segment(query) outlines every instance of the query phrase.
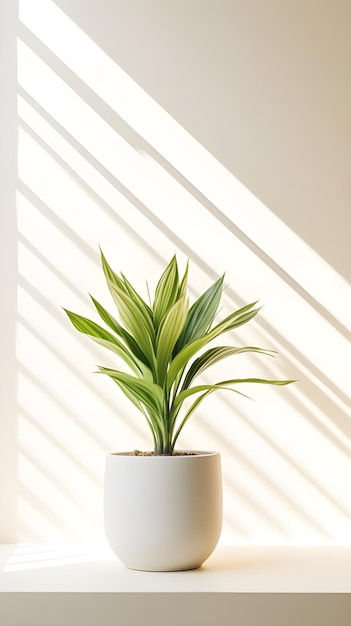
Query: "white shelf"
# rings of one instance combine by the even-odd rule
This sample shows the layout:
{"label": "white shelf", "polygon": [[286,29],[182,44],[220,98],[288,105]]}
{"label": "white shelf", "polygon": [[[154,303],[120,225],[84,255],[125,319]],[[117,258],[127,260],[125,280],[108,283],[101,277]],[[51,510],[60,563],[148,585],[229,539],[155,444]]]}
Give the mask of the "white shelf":
{"label": "white shelf", "polygon": [[34,626],[63,624],[67,626],[105,626],[147,624],[172,626],[183,624],[256,626],[290,626],[300,623],[306,626],[328,626],[337,619],[338,626],[350,626],[351,620],[351,547],[219,547],[201,569],[184,572],[154,573],[126,570],[106,546],[89,548],[81,546],[3,545],[0,549],[0,616],[1,626]]}

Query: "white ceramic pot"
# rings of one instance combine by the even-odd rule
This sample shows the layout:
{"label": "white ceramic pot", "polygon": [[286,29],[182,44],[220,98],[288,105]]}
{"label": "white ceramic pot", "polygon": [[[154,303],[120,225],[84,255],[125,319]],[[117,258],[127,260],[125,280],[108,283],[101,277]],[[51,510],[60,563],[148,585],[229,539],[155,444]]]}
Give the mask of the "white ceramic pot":
{"label": "white ceramic pot", "polygon": [[195,452],[191,455],[171,456],[135,456],[122,453],[108,455],[106,459],[104,495],[104,511],[106,536],[113,551],[127,568],[151,571],[172,571],[198,568],[210,555],[218,542],[222,525],[222,483],[220,454],[216,452]]}

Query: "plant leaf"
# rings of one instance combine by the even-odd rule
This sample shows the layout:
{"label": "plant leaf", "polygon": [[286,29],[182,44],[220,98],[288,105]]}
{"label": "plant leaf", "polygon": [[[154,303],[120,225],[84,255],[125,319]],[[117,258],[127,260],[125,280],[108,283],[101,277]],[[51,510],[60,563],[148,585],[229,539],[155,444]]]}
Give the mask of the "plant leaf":
{"label": "plant leaf", "polygon": [[113,298],[118,308],[118,303],[116,300],[116,293],[121,292],[129,296],[134,302],[138,304],[139,308],[145,312],[152,322],[152,313],[150,308],[128,281],[125,276],[119,277],[112,269],[108,263],[101,249],[100,248],[102,266],[108,287]]}
{"label": "plant leaf", "polygon": [[186,267],[181,281],[179,285],[178,295],[178,299],[179,298],[187,293],[187,283],[188,279],[189,263],[189,259],[186,264]]}
{"label": "plant leaf", "polygon": [[155,383],[139,379],[126,373],[121,371],[103,367],[99,367],[99,371],[107,375],[117,382],[122,387],[128,390],[133,395],[135,399],[144,404],[152,413],[157,413],[160,417],[162,414],[164,397],[162,388]]}
{"label": "plant leaf", "polygon": [[[174,447],[179,435],[186,423],[190,417],[200,404],[209,394],[213,393],[217,389],[213,388],[207,390],[200,396],[195,400],[185,415],[177,429],[177,430],[172,440],[172,445],[174,449]],[[172,425],[173,426],[178,413],[173,416]]]}
{"label": "plant leaf", "polygon": [[243,353],[252,352],[263,354],[274,357],[275,351],[262,349],[260,348],[249,346],[241,347],[219,346],[210,349],[196,359],[190,368],[183,382],[182,389],[188,388],[193,379],[204,371],[210,366],[229,356]]}
{"label": "plant leaf", "polygon": [[173,348],[183,328],[187,313],[187,307],[188,305],[186,296],[182,296],[165,315],[162,320],[157,337],[156,343],[157,381],[162,387],[168,370],[168,364],[171,359]]}
{"label": "plant leaf", "polygon": [[111,289],[112,286],[122,289],[124,288],[123,281],[118,276],[112,269],[108,263],[100,247],[101,262],[106,281],[112,296],[113,296]]}
{"label": "plant leaf", "polygon": [[131,297],[116,287],[112,287],[112,290],[115,294],[115,299],[121,320],[127,330],[133,337],[139,346],[147,361],[147,363],[152,371],[155,372],[155,331],[151,320],[145,309],[139,307],[138,303],[131,299]]}
{"label": "plant leaf", "polygon": [[251,309],[257,303],[255,302],[241,308],[230,315],[224,320],[203,336],[184,346],[171,362],[167,376],[167,386],[169,390],[173,383],[193,356],[203,347],[212,340],[225,332],[245,323],[254,317],[258,313],[259,309]]}
{"label": "plant leaf", "polygon": [[72,312],[66,309],[64,309],[74,327],[80,332],[87,335],[98,344],[114,352],[120,356],[134,372],[139,375],[143,372],[138,363],[128,349],[115,337],[111,333],[92,321],[85,317]]}
{"label": "plant leaf", "polygon": [[152,321],[152,311],[150,307],[138,293],[127,279],[122,273],[121,275],[126,293],[130,296],[132,300],[137,303],[140,309],[145,309],[145,310]]}
{"label": "plant leaf", "polygon": [[260,307],[253,309],[253,308],[257,303],[257,301],[247,305],[232,313],[223,320],[216,326],[211,330],[216,332],[216,336],[223,333],[236,328],[247,323],[257,315],[261,308]]}
{"label": "plant leaf", "polygon": [[182,333],[175,347],[174,353],[176,354],[186,345],[204,335],[210,328],[216,314],[221,297],[224,277],[223,275],[206,291],[202,294],[189,310],[186,322]]}
{"label": "plant leaf", "polygon": [[135,391],[130,389],[130,385],[126,384],[121,380],[119,380],[114,376],[113,376],[106,371],[106,368],[99,367],[100,373],[107,373],[112,380],[116,383],[124,394],[143,415],[147,422],[152,433],[155,444],[162,441],[163,437],[162,432],[160,426],[159,420],[154,413],[153,409],[148,408],[150,416]]}
{"label": "plant leaf", "polygon": [[[224,386],[225,387],[214,385],[208,385],[204,393],[195,400],[186,413],[177,429],[177,430],[172,440],[172,444],[173,448],[183,428],[190,417],[204,399],[209,395],[218,389],[222,389],[236,392],[245,397],[250,398],[244,394],[243,394],[237,390]],[[297,381],[291,380],[279,381],[275,381],[260,379],[242,379],[235,382],[250,382],[266,384],[284,385],[289,384]],[[181,400],[179,406],[175,408],[174,414],[172,416],[172,428],[174,424],[183,400]],[[223,383],[228,383],[231,381],[223,381]],[[199,391],[199,387],[196,392],[197,394]]]}
{"label": "plant leaf", "polygon": [[156,286],[153,307],[153,316],[155,328],[158,329],[161,321],[175,303],[178,297],[179,281],[177,261],[175,255],[174,255],[162,274]]}
{"label": "plant leaf", "polygon": [[297,381],[291,380],[272,380],[257,378],[246,378],[244,379],[232,379],[221,381],[211,385],[200,385],[183,390],[176,396],[173,403],[173,407],[176,409],[187,397],[208,389],[227,389],[241,394],[239,395],[246,395],[234,389],[232,389],[227,385],[231,385],[245,383],[265,384],[283,386]]}
{"label": "plant leaf", "polygon": [[119,371],[106,368],[99,367],[100,372],[106,374],[116,382],[120,388],[128,398],[134,397],[134,404],[141,410],[137,403],[141,403],[145,408],[150,417],[150,421],[152,424],[156,439],[162,448],[167,439],[166,425],[163,419],[164,412],[163,407],[164,402],[163,391],[156,383],[141,380]]}
{"label": "plant leaf", "polygon": [[147,366],[147,361],[144,355],[139,346],[135,340],[118,322],[94,297],[90,295],[93,303],[102,320],[118,335],[119,335],[137,359],[141,361]]}

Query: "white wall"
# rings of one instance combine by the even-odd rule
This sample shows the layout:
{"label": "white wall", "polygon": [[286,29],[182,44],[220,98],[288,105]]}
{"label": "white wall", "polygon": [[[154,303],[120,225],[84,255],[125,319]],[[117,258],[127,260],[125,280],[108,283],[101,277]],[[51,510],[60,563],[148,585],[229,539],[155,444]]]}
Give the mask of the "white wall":
{"label": "white wall", "polygon": [[1,201],[2,275],[1,332],[2,431],[0,441],[2,512],[0,519],[0,540],[83,540],[102,537],[101,499],[104,453],[116,449],[151,447],[146,427],[111,383],[91,375],[96,363],[104,364],[107,357],[70,329],[61,306],[92,316],[87,291],[111,306],[99,266],[97,248],[100,243],[114,268],[122,271],[142,290],[147,276],[152,284],[175,250],[181,264],[191,257],[191,290],[194,297],[225,270],[227,284],[223,312],[257,298],[265,305],[258,318],[231,340],[278,349],[278,360],[238,358],[231,365],[237,374],[299,378],[294,388],[250,388],[255,403],[228,395],[213,396],[187,426],[180,446],[219,449],[223,457],[225,508],[224,542],[255,543],[351,543],[350,459],[350,266],[349,235],[351,100],[349,72],[351,47],[348,32],[351,8],[348,2],[255,0],[171,2],[144,1],[20,0],[18,20],[16,2],[1,0],[6,17],[1,22],[4,93],[2,107],[4,184]]}

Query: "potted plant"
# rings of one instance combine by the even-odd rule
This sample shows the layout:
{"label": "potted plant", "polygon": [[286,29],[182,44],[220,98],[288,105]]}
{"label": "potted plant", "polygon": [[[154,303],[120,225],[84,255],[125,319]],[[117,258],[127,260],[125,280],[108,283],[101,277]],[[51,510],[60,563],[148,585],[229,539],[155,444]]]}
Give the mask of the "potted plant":
{"label": "potted plant", "polygon": [[251,346],[242,347],[224,346],[207,347],[212,340],[252,320],[259,312],[256,301],[233,312],[221,321],[215,321],[222,293],[224,275],[217,279],[190,307],[187,290],[188,264],[180,277],[175,255],[164,270],[156,286],[153,300],[148,303],[140,296],[123,274],[118,275],[112,270],[101,250],[102,268],[119,316],[119,322],[92,296],[92,303],[106,327],[64,308],[75,328],[115,354],[127,365],[131,373],[118,369],[99,367],[98,371],[110,377],[141,413],[151,433],[154,449],[150,452],[120,452],[107,455],[105,471],[104,500],[105,528],[108,541],[122,562],[129,568],[160,571],[197,568],[211,554],[219,539],[222,521],[222,492],[220,454],[216,452],[175,450],[178,437],[188,420],[204,399],[217,390],[229,390],[244,395],[236,388],[243,383],[286,385],[292,380],[269,380],[258,378],[230,378],[211,384],[202,384],[197,378],[212,365],[230,356],[248,352],[273,356],[274,351]]}

